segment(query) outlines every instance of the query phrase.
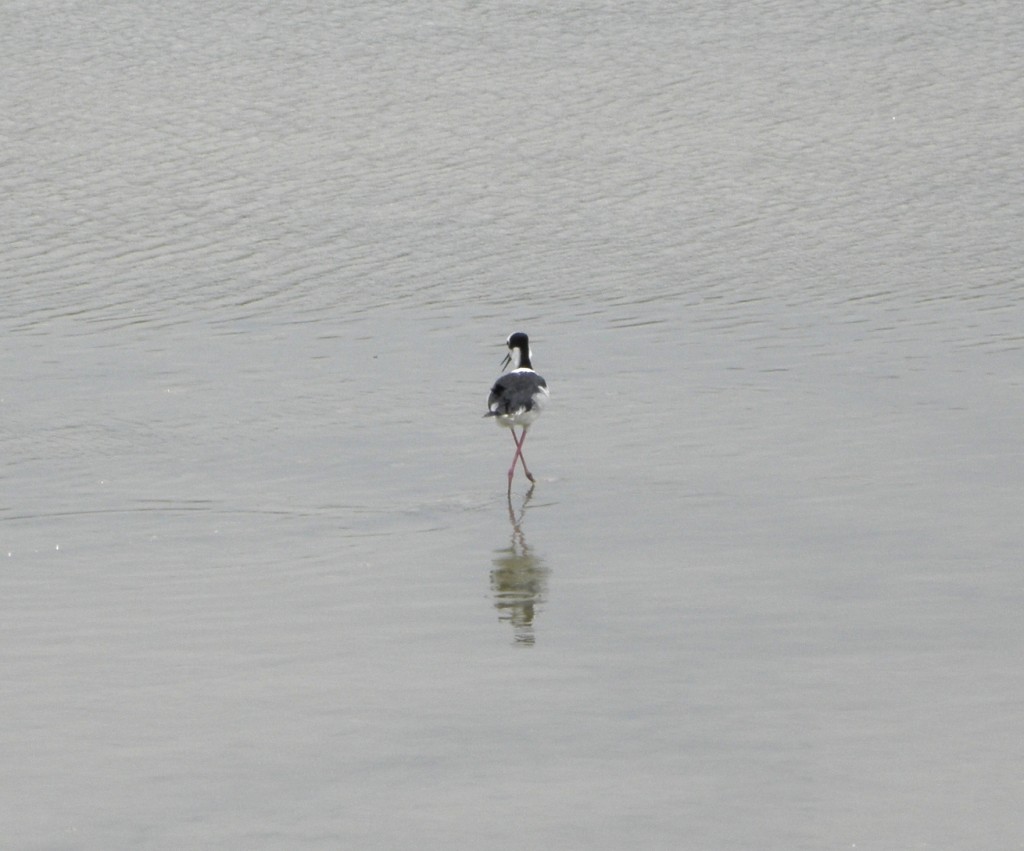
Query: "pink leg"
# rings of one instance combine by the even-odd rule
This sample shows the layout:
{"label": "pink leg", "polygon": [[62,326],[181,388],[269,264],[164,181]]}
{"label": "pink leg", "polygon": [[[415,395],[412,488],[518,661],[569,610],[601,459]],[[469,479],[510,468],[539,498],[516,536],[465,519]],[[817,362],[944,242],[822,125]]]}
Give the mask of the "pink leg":
{"label": "pink leg", "polygon": [[508,471],[508,486],[509,494],[511,491],[511,487],[515,469],[518,453],[518,441],[514,429],[510,429],[515,443],[517,447],[517,455],[513,456],[513,461]]}
{"label": "pink leg", "polygon": [[517,440],[514,429],[512,429],[512,433],[516,446],[516,453],[513,459],[512,466],[509,471],[509,481],[511,486],[511,481],[514,471],[517,458],[522,461],[522,466],[527,477],[531,482],[535,482],[534,476],[530,472],[526,464],[525,458],[522,453],[522,447],[525,441],[527,430],[523,427],[521,435]]}
{"label": "pink leg", "polygon": [[513,462],[508,471],[508,484],[509,494],[511,491],[511,486],[517,461],[520,453],[519,450],[520,445],[513,427],[511,431],[516,447],[516,453],[513,458]]}

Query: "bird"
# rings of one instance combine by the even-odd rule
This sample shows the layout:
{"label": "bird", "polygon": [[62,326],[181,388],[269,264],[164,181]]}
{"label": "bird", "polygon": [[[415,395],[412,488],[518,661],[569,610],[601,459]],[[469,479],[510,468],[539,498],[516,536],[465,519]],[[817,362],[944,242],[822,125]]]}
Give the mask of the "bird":
{"label": "bird", "polygon": [[[521,461],[525,474],[532,484],[536,480],[528,469],[522,450],[528,429],[540,414],[549,397],[549,392],[545,379],[533,370],[528,334],[514,331],[505,341],[509,351],[502,364],[503,369],[511,364],[512,368],[497,379],[491,388],[487,403],[489,411],[483,417],[494,417],[498,425],[511,429],[516,448],[511,467],[508,471],[508,491],[510,495],[517,461]],[[516,427],[521,428],[521,436],[516,435]]]}

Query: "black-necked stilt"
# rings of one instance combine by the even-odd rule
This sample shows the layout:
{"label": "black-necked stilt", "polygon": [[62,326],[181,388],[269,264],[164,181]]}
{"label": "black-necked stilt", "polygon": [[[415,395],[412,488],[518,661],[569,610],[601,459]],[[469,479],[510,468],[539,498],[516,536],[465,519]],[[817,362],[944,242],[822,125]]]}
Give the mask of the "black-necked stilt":
{"label": "black-necked stilt", "polygon": [[[522,449],[529,426],[536,420],[549,396],[545,380],[533,370],[528,337],[525,333],[515,332],[507,338],[509,352],[502,364],[503,368],[512,362],[512,369],[497,379],[490,391],[487,417],[495,417],[498,425],[511,429],[516,448],[512,464],[508,472],[508,486],[510,491],[517,461],[521,460],[525,474],[531,482],[535,481],[526,464]],[[515,426],[521,427],[521,436],[516,437]]]}

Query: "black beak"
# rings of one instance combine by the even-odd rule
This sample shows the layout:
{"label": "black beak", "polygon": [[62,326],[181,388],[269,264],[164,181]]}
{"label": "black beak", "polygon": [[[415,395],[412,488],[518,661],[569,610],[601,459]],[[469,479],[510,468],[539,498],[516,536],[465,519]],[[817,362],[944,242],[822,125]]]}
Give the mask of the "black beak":
{"label": "black beak", "polygon": [[512,356],[510,350],[506,355],[502,363],[501,368],[503,369],[507,367],[511,362]]}

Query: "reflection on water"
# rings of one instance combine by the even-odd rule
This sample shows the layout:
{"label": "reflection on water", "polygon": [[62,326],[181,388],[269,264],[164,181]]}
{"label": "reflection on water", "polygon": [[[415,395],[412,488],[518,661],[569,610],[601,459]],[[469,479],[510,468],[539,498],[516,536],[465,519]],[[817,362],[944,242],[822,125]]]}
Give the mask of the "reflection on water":
{"label": "reflection on water", "polygon": [[536,607],[544,602],[549,569],[545,567],[541,558],[532,553],[522,529],[523,516],[534,490],[532,485],[525,495],[517,513],[513,508],[511,495],[508,502],[509,519],[512,532],[509,546],[496,551],[491,572],[491,584],[494,597],[494,604],[502,621],[508,621],[513,629],[515,643],[519,645],[533,645],[535,641],[533,623]]}

